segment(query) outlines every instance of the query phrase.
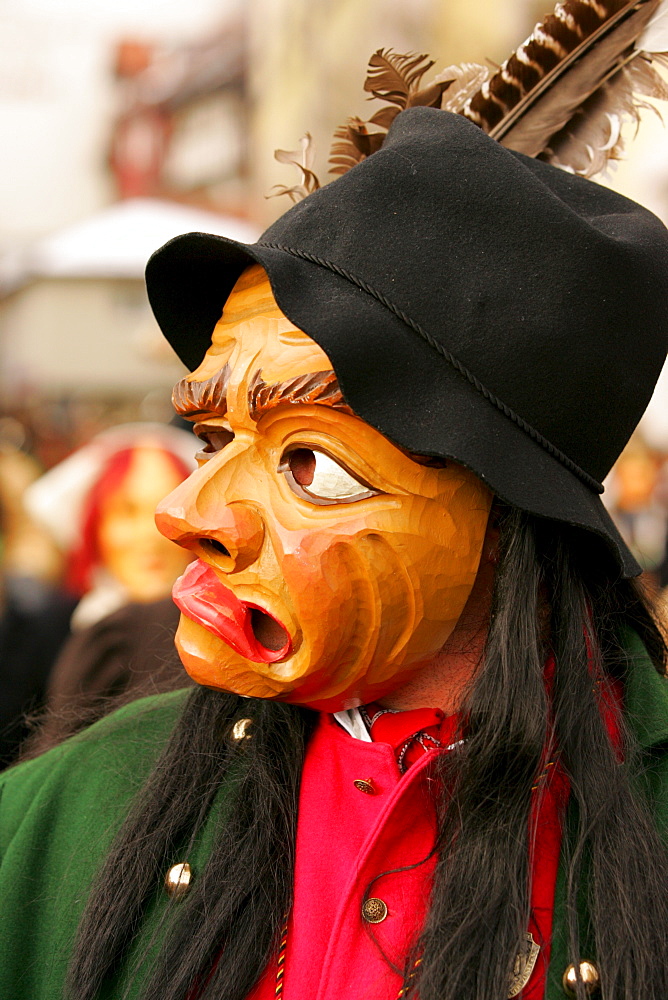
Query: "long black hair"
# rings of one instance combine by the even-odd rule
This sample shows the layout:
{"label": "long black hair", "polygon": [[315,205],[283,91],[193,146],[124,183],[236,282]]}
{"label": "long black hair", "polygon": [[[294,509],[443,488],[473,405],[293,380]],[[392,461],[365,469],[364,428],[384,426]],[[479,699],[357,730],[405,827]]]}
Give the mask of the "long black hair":
{"label": "long black hair", "polygon": [[[407,942],[406,993],[424,1000],[506,1000],[509,977],[528,925],[531,791],[540,768],[548,733],[554,730],[561,761],[570,781],[572,829],[567,838],[568,960],[578,962],[593,945],[600,969],[602,1000],[665,1000],[668,995],[668,856],[637,778],[647,764],[629,732],[623,732],[623,766],[610,741],[600,711],[601,688],[628,670],[620,636],[629,626],[641,637],[658,672],[665,670],[665,645],[638,584],[621,579],[586,533],[512,509],[500,509],[500,552],[484,659],[464,705],[467,739],[458,752],[440,757],[438,859],[429,913],[419,941]],[[314,714],[298,707],[195,689],[166,748],[125,823],[93,889],[81,923],[69,973],[67,1000],[92,1000],[122,960],[148,965],[141,1000],[245,1000],[269,962],[275,961],[281,927],[291,904],[299,779]],[[182,859],[204,825],[221,784],[229,788],[229,809],[221,820],[210,859],[185,898],[169,908],[146,953],[127,959],[130,943],[167,866]],[[252,716],[252,739],[231,739],[234,722]],[[546,696],[544,666],[550,653],[555,662],[552,698]],[[584,893],[588,925],[580,927],[577,914]],[[584,986],[577,984],[578,1000],[585,1000]]]}

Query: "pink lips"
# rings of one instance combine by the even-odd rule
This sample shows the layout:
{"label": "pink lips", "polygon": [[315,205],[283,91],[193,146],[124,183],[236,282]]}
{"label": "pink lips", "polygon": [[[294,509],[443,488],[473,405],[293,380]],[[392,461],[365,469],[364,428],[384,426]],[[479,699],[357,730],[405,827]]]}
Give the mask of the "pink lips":
{"label": "pink lips", "polygon": [[[183,614],[221,639],[242,656],[254,662],[275,662],[287,656],[291,648],[291,640],[284,626],[271,615],[259,606],[240,601],[231,591],[223,585],[210,567],[197,558],[189,564],[185,572],[174,584],[172,595],[175,603]],[[254,635],[252,613],[253,609],[272,619],[286,634],[286,643],[279,649],[268,649]]]}

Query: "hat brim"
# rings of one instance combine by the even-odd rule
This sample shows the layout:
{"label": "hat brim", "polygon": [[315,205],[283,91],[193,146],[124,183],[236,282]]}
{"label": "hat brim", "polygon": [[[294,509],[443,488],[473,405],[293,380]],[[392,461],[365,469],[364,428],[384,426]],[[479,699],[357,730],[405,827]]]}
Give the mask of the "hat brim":
{"label": "hat brim", "polygon": [[[637,576],[642,570],[627,547],[598,494],[495,407],[409,327],[381,303],[332,270],[275,247],[260,244],[246,245],[214,234],[190,233],[171,240],[151,257],[146,272],[149,299],[159,325],[178,356],[192,370],[200,364],[231,289],[244,268],[255,261],[266,270],[278,305],[291,322],[314,340],[328,355],[346,401],[357,415],[399,445],[416,453],[452,459],[473,470],[501,499],[531,513],[591,531],[604,541],[624,577]],[[351,339],[351,329],[360,333]]]}

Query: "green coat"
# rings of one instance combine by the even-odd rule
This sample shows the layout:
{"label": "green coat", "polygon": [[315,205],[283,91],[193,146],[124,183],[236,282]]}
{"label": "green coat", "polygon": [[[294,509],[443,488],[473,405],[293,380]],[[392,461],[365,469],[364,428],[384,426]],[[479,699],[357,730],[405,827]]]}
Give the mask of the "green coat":
{"label": "green coat", "polygon": [[[73,937],[93,878],[127,812],[130,801],[143,782],[161,750],[188,696],[187,690],[140,700],[122,709],[44,756],[16,767],[0,777],[0,1000],[60,1000]],[[626,714],[641,746],[651,752],[647,781],[659,827],[668,833],[668,681],[657,675],[637,639],[631,641],[631,665],[626,690]],[[563,1000],[561,980],[566,964],[563,870],[558,880],[555,907],[554,936],[547,1000]],[[195,873],[203,867],[210,847],[217,816],[226,798],[222,789],[205,830],[188,858],[173,858],[174,862],[189,861]],[[135,947],[145,948],[168,898],[159,884]],[[122,970],[118,981],[104,992],[105,1000],[124,997],[128,983]],[[143,983],[138,974],[126,996],[136,998]]]}

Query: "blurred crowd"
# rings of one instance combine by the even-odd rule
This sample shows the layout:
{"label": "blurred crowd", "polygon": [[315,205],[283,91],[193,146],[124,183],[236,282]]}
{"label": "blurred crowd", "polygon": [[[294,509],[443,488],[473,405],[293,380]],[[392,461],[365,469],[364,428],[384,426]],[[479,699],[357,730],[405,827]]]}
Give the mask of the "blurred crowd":
{"label": "blurred crowd", "polygon": [[644,571],[645,580],[660,598],[668,586],[668,454],[649,445],[640,433],[636,433],[621,456],[606,483],[605,501],[623,536]]}
{"label": "blurred crowd", "polygon": [[129,698],[185,685],[187,680],[172,646],[178,616],[170,596],[173,582],[186,568],[188,553],[159,535],[154,523],[155,505],[191,472],[196,445],[191,431],[159,423],[135,422],[100,429],[93,420],[35,423],[15,411],[0,418],[0,766],[8,766],[22,751],[34,752],[74,732]]}

